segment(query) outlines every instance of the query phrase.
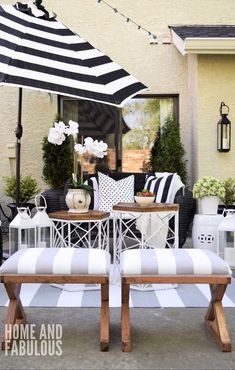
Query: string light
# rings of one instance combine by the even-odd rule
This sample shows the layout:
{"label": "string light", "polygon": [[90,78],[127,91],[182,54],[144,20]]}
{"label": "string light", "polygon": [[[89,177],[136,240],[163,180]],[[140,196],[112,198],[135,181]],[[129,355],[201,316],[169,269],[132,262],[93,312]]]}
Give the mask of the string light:
{"label": "string light", "polygon": [[107,6],[108,7],[117,15],[117,14],[124,18],[126,23],[130,24],[130,23],[134,24],[137,28],[137,30],[141,30],[143,31],[149,36],[150,40],[150,44],[156,44],[158,43],[157,38],[157,36],[153,33],[140,25],[133,20],[122,13],[116,8],[110,5],[107,1],[103,0],[97,0],[97,5],[101,4],[101,3]]}

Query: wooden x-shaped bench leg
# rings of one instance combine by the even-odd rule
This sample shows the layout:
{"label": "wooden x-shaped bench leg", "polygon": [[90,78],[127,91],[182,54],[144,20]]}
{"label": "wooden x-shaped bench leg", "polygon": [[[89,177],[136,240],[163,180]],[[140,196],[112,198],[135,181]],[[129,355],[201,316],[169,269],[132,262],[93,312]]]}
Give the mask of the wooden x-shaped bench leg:
{"label": "wooden x-shaped bench leg", "polygon": [[100,329],[100,350],[103,351],[108,351],[109,349],[109,284],[108,282],[104,284],[101,284],[101,310]]}
{"label": "wooden x-shaped bench leg", "polygon": [[130,328],[129,305],[129,299],[130,285],[123,282],[125,281],[123,279],[122,286],[122,296],[121,317],[121,322],[122,342],[122,351],[125,352],[130,352],[131,350]]}
{"label": "wooden x-shaped bench leg", "polygon": [[209,305],[207,313],[205,317],[205,321],[209,329],[221,347],[223,352],[231,352],[231,343],[224,313],[224,309],[222,303],[222,299],[224,295],[227,285],[225,284],[210,284],[211,296],[211,301]]}
{"label": "wooden x-shaped bench leg", "polygon": [[19,296],[20,294],[21,284],[5,283],[4,284],[10,301],[9,304],[7,314],[7,318],[5,324],[5,339],[2,343],[2,349],[5,350],[7,349],[10,350],[12,346],[13,340],[13,325],[18,325],[27,323],[26,322],[26,316]]}

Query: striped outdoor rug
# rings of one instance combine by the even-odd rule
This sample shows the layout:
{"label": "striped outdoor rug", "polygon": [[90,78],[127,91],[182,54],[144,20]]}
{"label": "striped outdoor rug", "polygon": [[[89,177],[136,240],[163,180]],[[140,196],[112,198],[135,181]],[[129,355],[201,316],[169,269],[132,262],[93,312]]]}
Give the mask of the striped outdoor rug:
{"label": "striped outdoor rug", "polygon": [[[23,284],[21,292],[21,298],[24,306],[37,307],[100,307],[100,293],[96,286],[93,290],[81,290],[85,285],[71,285],[67,284],[64,290],[54,286],[46,284]],[[131,307],[207,307],[210,298],[210,294],[208,285],[200,284],[194,285],[179,285],[173,289],[170,285],[164,286],[159,285],[155,286],[156,290],[146,291],[139,291],[131,288]],[[232,283],[227,289],[226,294],[223,299],[223,303],[224,307],[235,307],[235,279],[232,279]],[[116,285],[110,285],[110,307],[120,307],[121,297],[120,286]],[[5,307],[8,303],[8,299],[3,284],[0,284],[0,305]]]}

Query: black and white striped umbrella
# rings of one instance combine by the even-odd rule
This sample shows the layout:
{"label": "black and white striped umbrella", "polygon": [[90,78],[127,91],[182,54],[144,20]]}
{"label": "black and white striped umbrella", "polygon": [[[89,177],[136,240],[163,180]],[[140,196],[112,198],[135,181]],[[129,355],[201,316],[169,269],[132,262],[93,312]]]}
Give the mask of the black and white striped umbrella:
{"label": "black and white striped umbrella", "polygon": [[0,5],[0,85],[14,85],[46,91],[114,105],[121,106],[124,101],[142,90],[146,87],[96,48],[66,27],[54,17],[49,15],[35,5],[17,3],[15,6],[5,5]]}
{"label": "black and white striped umbrella", "polygon": [[49,14],[41,4],[42,0],[36,0],[32,4],[0,5],[0,85],[11,85],[20,87],[19,98],[18,124],[16,130],[16,168],[17,188],[19,188],[20,170],[20,139],[22,135],[21,115],[22,103],[22,88],[30,88],[83,99],[117,106],[122,106],[127,99],[146,89],[144,85],[114,62],[107,56],[62,24],[54,15]]}

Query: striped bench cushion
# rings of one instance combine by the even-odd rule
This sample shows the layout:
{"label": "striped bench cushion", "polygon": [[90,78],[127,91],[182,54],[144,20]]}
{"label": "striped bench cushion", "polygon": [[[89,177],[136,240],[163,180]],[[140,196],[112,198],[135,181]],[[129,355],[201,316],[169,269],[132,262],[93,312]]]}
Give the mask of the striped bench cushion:
{"label": "striped bench cushion", "polygon": [[69,275],[73,274],[82,275],[104,275],[109,274],[110,268],[110,255],[107,251],[99,249],[59,248],[29,248],[20,250],[15,253],[6,260],[0,268],[0,274],[48,274]]}
{"label": "striped bench cushion", "polygon": [[231,275],[232,271],[227,263],[213,252],[208,250],[196,249],[159,249],[137,249],[127,250],[121,253],[121,271],[122,275],[178,275],[182,274],[205,275],[210,275],[214,274],[223,275]]}

